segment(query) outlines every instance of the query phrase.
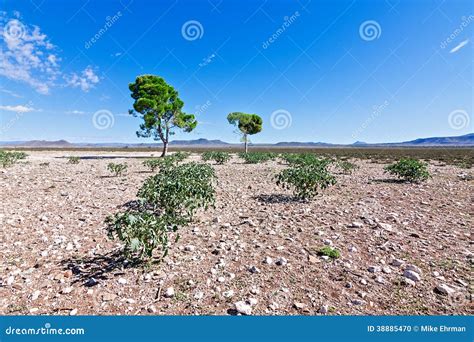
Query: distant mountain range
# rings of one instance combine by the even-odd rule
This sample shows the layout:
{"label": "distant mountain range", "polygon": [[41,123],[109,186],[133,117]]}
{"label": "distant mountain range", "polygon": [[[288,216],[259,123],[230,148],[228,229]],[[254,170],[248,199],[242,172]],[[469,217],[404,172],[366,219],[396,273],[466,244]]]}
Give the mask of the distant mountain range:
{"label": "distant mountain range", "polygon": [[[320,142],[280,142],[272,144],[253,144],[253,146],[270,147],[403,147],[456,146],[463,147],[474,146],[474,132],[461,136],[441,137],[421,138],[410,141],[394,143],[367,143],[358,141],[352,144],[345,145]],[[0,147],[40,148],[130,148],[158,148],[163,145],[160,143],[134,143],[130,144],[124,143],[71,143],[65,140],[52,141],[38,140],[30,141],[18,141],[0,142]],[[201,138],[196,140],[177,140],[170,142],[170,146],[218,147],[235,146],[240,144],[233,144],[218,140],[209,140]]]}

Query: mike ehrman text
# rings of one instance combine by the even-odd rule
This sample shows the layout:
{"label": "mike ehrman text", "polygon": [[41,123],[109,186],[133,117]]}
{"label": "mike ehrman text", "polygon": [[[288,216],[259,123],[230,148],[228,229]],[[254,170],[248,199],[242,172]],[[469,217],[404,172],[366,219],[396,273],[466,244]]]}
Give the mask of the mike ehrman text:
{"label": "mike ehrman text", "polygon": [[466,328],[465,326],[459,327],[461,326],[449,326],[439,325],[441,326],[423,325],[425,326],[421,326],[421,332],[466,332]]}

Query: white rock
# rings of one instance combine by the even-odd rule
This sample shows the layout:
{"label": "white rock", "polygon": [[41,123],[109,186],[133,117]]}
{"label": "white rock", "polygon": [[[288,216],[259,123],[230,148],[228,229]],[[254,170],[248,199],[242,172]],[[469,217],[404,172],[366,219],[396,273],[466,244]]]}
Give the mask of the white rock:
{"label": "white rock", "polygon": [[175,291],[173,287],[170,287],[166,289],[164,296],[168,298],[170,298],[174,296],[175,295]]}
{"label": "white rock", "polygon": [[38,299],[41,293],[39,290],[35,290],[37,291],[34,291],[31,297],[32,302],[33,301]]}
{"label": "white rock", "polygon": [[264,261],[264,263],[268,264],[272,264],[273,263],[273,259],[271,257],[267,256]]}
{"label": "white rock", "polygon": [[435,287],[436,292],[437,292],[444,295],[450,295],[456,292],[455,291],[455,290],[448,286],[449,285],[443,284],[440,284]]}
{"label": "white rock", "polygon": [[127,280],[123,278],[119,278],[118,281],[119,284],[123,285],[127,284]]}
{"label": "white rock", "polygon": [[276,264],[282,266],[286,265],[288,262],[286,258],[282,257],[281,256],[278,260],[277,258]]}
{"label": "white rock", "polygon": [[329,306],[328,305],[324,305],[317,311],[322,314],[327,314],[329,310]]}
{"label": "white rock", "polygon": [[9,276],[11,277],[8,277],[7,281],[7,285],[12,285],[14,281],[15,277],[13,276]]}
{"label": "white rock", "polygon": [[217,281],[222,283],[225,282],[225,278],[221,276],[222,277],[218,277]]}
{"label": "white rock", "polygon": [[421,276],[416,272],[408,269],[404,271],[403,276],[413,281],[417,282],[421,280]]}
{"label": "white rock", "polygon": [[252,306],[253,306],[257,305],[258,301],[257,299],[253,298],[249,298],[248,303]]}
{"label": "white rock", "polygon": [[67,294],[71,293],[74,289],[71,287],[66,287],[62,289],[61,292],[63,294]]}
{"label": "white rock", "polygon": [[368,269],[369,272],[374,273],[379,272],[381,271],[381,267],[379,266],[369,266]]}
{"label": "white rock", "polygon": [[260,293],[260,291],[258,287],[253,287],[250,289],[250,293],[254,294],[255,295]]}
{"label": "white rock", "polygon": [[194,296],[195,299],[199,300],[203,298],[204,297],[204,293],[202,292],[197,292]]}
{"label": "white rock", "polygon": [[250,305],[243,301],[239,301],[235,303],[234,304],[236,311],[240,313],[241,314],[247,315],[251,315],[252,311],[252,309]]}
{"label": "white rock", "polygon": [[355,221],[353,222],[346,227],[350,228],[361,228],[363,227],[363,223]]}
{"label": "white rock", "polygon": [[382,271],[387,274],[389,274],[393,271],[390,269],[391,268],[386,266],[382,268]]}
{"label": "white rock", "polygon": [[226,298],[230,298],[234,296],[234,292],[233,290],[230,290],[223,292],[223,296]]}
{"label": "white rock", "polygon": [[192,245],[188,245],[186,246],[185,247],[185,251],[192,252],[194,251],[196,247]]}
{"label": "white rock", "polygon": [[70,311],[69,315],[71,316],[75,316],[77,314],[78,310],[76,309],[74,309]]}
{"label": "white rock", "polygon": [[385,282],[383,278],[384,277],[379,276],[377,277],[376,277],[375,281],[380,284],[384,284]]}

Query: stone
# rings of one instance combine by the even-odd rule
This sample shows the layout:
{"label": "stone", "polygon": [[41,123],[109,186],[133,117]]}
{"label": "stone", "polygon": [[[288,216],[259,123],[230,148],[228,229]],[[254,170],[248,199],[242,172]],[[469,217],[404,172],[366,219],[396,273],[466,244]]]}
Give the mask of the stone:
{"label": "stone", "polygon": [[406,285],[414,286],[416,285],[415,281],[411,280],[411,279],[404,277],[403,276],[402,283]]}
{"label": "stone", "polygon": [[119,284],[123,285],[127,284],[127,280],[123,278],[119,278],[118,281]]}
{"label": "stone", "polygon": [[440,294],[444,295],[448,295],[447,296],[455,293],[455,290],[450,287],[446,284],[440,284],[436,286],[435,291]]}
{"label": "stone", "polygon": [[384,284],[385,283],[384,279],[380,276],[376,277],[375,281],[380,284]]}
{"label": "stone", "polygon": [[329,311],[329,307],[328,305],[324,305],[317,311],[322,314],[327,314]]}
{"label": "stone", "polygon": [[374,273],[379,272],[381,271],[381,267],[379,266],[369,266],[368,269],[369,272]]}
{"label": "stone", "polygon": [[389,274],[393,271],[390,269],[391,268],[386,266],[382,268],[383,273]]}
{"label": "stone", "polygon": [[71,293],[74,289],[71,287],[66,287],[62,289],[61,292],[63,294],[67,294]]}
{"label": "stone", "polygon": [[223,296],[226,298],[230,298],[234,296],[234,292],[233,290],[230,290],[223,292]]}
{"label": "stone", "polygon": [[267,256],[264,261],[264,263],[268,264],[272,264],[273,263],[273,259],[272,258]]}
{"label": "stone", "polygon": [[287,264],[288,262],[286,258],[282,257],[281,256],[278,260],[277,258],[276,264],[280,266],[283,266]]}
{"label": "stone", "polygon": [[202,292],[197,292],[194,296],[195,299],[198,300],[202,299],[204,297],[204,293]]}
{"label": "stone", "polygon": [[254,274],[256,273],[260,273],[260,270],[255,266],[251,266],[249,269],[250,272]]}
{"label": "stone", "polygon": [[70,311],[69,315],[71,316],[75,316],[77,314],[78,310],[76,309],[74,309]]}
{"label": "stone", "polygon": [[405,267],[405,270],[413,271],[419,274],[422,274],[422,272],[420,268],[415,265],[410,264]]}
{"label": "stone", "polygon": [[157,311],[156,307],[153,305],[152,305],[148,307],[147,310],[149,313],[156,313]]}
{"label": "stone", "polygon": [[185,247],[185,251],[191,252],[195,251],[196,247],[192,245],[188,245],[186,246]]}
{"label": "stone", "polygon": [[394,259],[391,261],[391,265],[397,267],[402,266],[405,262],[403,260],[399,259]]}
{"label": "stone", "polygon": [[98,281],[94,278],[89,278],[85,284],[83,284],[87,287],[91,287],[94,286],[98,284]]}
{"label": "stone", "polygon": [[350,228],[361,228],[363,227],[363,223],[355,221],[353,222],[346,227]]}
{"label": "stone", "polygon": [[366,279],[362,278],[360,281],[361,284],[366,285],[368,284],[366,283],[368,283]]}
{"label": "stone", "polygon": [[421,276],[416,272],[412,270],[408,270],[408,269],[404,271],[403,275],[404,277],[413,281],[417,282],[421,280]]}
{"label": "stone", "polygon": [[222,283],[225,282],[225,278],[221,276],[222,277],[218,277],[217,280],[217,281]]}
{"label": "stone", "polygon": [[31,300],[34,301],[38,299],[41,293],[39,290],[36,290],[36,292],[35,290],[31,296]]}
{"label": "stone", "polygon": [[168,298],[174,297],[175,293],[175,291],[173,287],[168,287],[165,292],[164,295],[167,299]]}
{"label": "stone", "polygon": [[293,305],[297,310],[301,310],[305,308],[306,308],[307,305],[303,303],[297,302],[296,301]]}
{"label": "stone", "polygon": [[243,301],[239,301],[235,303],[234,302],[235,310],[239,313],[245,315],[251,315],[252,311],[252,309],[250,305]]}
{"label": "stone", "polygon": [[253,298],[249,298],[248,303],[252,306],[253,306],[257,305],[258,301],[257,299]]}
{"label": "stone", "polygon": [[318,258],[312,255],[308,255],[308,259],[309,263],[315,264],[316,263],[319,261]]}

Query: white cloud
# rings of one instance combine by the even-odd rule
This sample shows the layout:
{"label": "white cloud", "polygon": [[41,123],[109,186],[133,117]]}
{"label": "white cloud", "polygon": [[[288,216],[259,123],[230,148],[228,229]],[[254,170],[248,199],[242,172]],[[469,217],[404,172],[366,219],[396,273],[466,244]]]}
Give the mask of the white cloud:
{"label": "white cloud", "polygon": [[[26,83],[33,87],[36,91],[42,94],[48,94],[51,86],[59,73],[56,57],[50,58],[48,56],[56,56],[48,51],[54,50],[55,46],[50,43],[46,35],[41,32],[40,28],[36,26],[30,28],[18,19],[6,19],[3,15],[0,19],[1,30],[0,63],[0,75],[9,79]],[[18,13],[14,16],[18,17]]]}
{"label": "white cloud", "polygon": [[463,41],[456,46],[448,52],[450,53],[454,53],[458,51],[469,43],[469,39],[467,39]]}
{"label": "white cloud", "polygon": [[83,91],[87,91],[100,81],[91,67],[87,67],[80,75],[73,73],[69,75],[65,75],[61,72],[59,64],[61,59],[56,52],[56,48],[38,26],[30,26],[21,21],[21,15],[17,12],[14,13],[14,18],[8,18],[6,12],[0,12],[0,76],[3,76],[11,80],[25,83],[32,87],[40,94],[49,94],[52,87],[58,85],[58,82],[61,78],[66,80],[66,84],[75,87],[80,87]]}
{"label": "white cloud", "polygon": [[76,115],[82,115],[86,114],[86,112],[78,110],[73,110],[72,111],[68,111],[64,112],[67,114]]}
{"label": "white cloud", "polygon": [[9,95],[13,97],[19,98],[23,97],[22,96],[10,90],[4,88],[0,88],[0,92],[2,92]]}
{"label": "white cloud", "polygon": [[93,88],[95,84],[99,83],[99,77],[94,73],[93,69],[89,66],[84,70],[82,71],[81,75],[74,73],[70,76],[66,77],[67,83],[69,85],[73,87],[79,87],[84,91],[86,92]]}
{"label": "white cloud", "polygon": [[0,105],[0,110],[11,111],[9,112],[25,113],[33,111],[35,111],[35,109],[31,107],[20,105],[13,106],[7,105],[6,106]]}

